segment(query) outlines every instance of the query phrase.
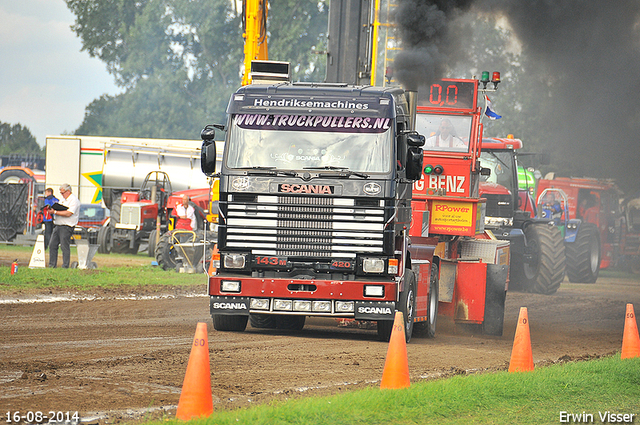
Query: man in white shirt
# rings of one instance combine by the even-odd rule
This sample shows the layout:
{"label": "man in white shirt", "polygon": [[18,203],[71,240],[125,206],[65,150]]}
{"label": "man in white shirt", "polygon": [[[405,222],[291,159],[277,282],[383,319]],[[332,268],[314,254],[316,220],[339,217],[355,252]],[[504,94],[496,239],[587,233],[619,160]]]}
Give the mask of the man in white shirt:
{"label": "man in white shirt", "polygon": [[426,141],[425,146],[445,149],[452,148],[465,148],[468,146],[461,139],[456,136],[455,128],[452,123],[448,118],[441,119],[441,121],[437,131],[434,136],[427,138]]}
{"label": "man in white shirt", "polygon": [[[197,230],[197,225],[194,207],[189,204],[189,197],[185,193],[182,197],[182,203],[176,205],[176,209],[175,213],[179,219],[184,220],[189,220],[188,222],[184,221],[176,225],[176,229],[177,228],[188,230]],[[186,223],[189,223],[190,229],[186,229],[187,225]]]}
{"label": "man in white shirt", "polygon": [[72,194],[70,185],[66,183],[59,188],[63,200],[58,203],[68,208],[65,210],[57,210],[53,209],[53,221],[55,226],[51,238],[49,246],[50,253],[49,258],[49,268],[56,268],[58,256],[58,245],[62,251],[63,261],[62,268],[68,268],[70,263],[70,241],[75,227],[79,219],[80,201],[76,196]]}

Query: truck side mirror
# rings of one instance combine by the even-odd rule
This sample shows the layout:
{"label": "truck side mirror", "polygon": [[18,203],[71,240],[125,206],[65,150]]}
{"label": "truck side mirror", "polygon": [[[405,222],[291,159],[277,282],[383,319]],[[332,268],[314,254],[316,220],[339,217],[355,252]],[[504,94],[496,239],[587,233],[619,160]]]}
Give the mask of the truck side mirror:
{"label": "truck side mirror", "polygon": [[[422,176],[423,161],[424,157],[423,151],[420,147],[408,147],[407,157],[406,174],[406,178],[414,181],[419,180]],[[423,140],[424,143],[424,137],[420,136]]]}
{"label": "truck side mirror", "polygon": [[480,175],[484,176],[488,176],[487,177],[491,175],[491,170],[490,168],[482,167],[480,170]]}
{"label": "truck side mirror", "polygon": [[208,143],[204,141],[201,150],[201,169],[204,174],[209,177],[212,177],[215,172],[216,166],[216,146],[215,142]]}
{"label": "truck side mirror", "polygon": [[214,141],[215,133],[215,126],[213,125],[207,125],[201,132],[201,139],[205,142],[212,142]]}
{"label": "truck side mirror", "polygon": [[215,136],[215,128],[221,129],[221,130],[225,128],[217,125],[207,125],[201,132],[201,137],[203,141],[201,149],[201,170],[206,176],[211,177],[215,173],[217,153],[216,150],[216,145],[214,140]]}
{"label": "truck side mirror", "polygon": [[420,147],[424,146],[425,142],[425,137],[422,135],[416,132],[412,132],[407,134],[407,144],[412,147]]}

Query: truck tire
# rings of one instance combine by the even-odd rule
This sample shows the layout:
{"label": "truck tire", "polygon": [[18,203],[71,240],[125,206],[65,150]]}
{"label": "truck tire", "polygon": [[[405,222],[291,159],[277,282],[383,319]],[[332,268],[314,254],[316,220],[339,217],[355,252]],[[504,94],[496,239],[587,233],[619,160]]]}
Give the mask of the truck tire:
{"label": "truck tire", "polygon": [[177,265],[183,262],[177,258],[177,254],[172,241],[172,236],[175,231],[170,231],[163,234],[158,241],[155,250],[155,257],[158,264],[164,270],[175,270]]}
{"label": "truck tire", "polygon": [[514,264],[514,278],[525,291],[547,295],[551,295],[556,292],[564,278],[565,268],[565,249],[562,235],[557,227],[544,223],[535,223],[525,227],[524,232],[527,243],[527,250],[531,257],[531,261],[520,264]]}
{"label": "truck tire", "polygon": [[298,331],[303,329],[304,327],[306,316],[290,315],[282,315],[276,316],[276,328],[286,330],[293,330]]}
{"label": "truck tire", "polygon": [[[416,297],[416,277],[412,269],[405,269],[405,289],[400,295],[400,299],[397,305],[396,311],[401,311],[403,315],[404,326],[405,330],[405,339],[407,343],[411,340],[413,329],[417,298]],[[383,341],[388,342],[390,338],[394,321],[384,320],[377,321],[377,330],[379,338]]]}
{"label": "truck tire", "polygon": [[251,314],[249,318],[251,326],[258,329],[276,329],[276,318],[274,315],[262,314]]}
{"label": "truck tire", "polygon": [[434,338],[436,331],[436,322],[438,313],[439,285],[438,279],[439,273],[438,264],[432,263],[430,277],[427,311],[427,321],[419,322],[415,323],[414,328],[414,332],[416,335],[423,336],[427,338]]}
{"label": "truck tire", "polygon": [[600,246],[600,238],[596,224],[584,222],[580,226],[574,242],[565,244],[566,260],[566,270],[569,281],[573,283],[595,283],[598,277],[600,266],[601,255]]}
{"label": "truck tire", "polygon": [[246,328],[249,316],[233,315],[212,315],[213,321],[214,329],[218,331],[230,331],[243,332]]}

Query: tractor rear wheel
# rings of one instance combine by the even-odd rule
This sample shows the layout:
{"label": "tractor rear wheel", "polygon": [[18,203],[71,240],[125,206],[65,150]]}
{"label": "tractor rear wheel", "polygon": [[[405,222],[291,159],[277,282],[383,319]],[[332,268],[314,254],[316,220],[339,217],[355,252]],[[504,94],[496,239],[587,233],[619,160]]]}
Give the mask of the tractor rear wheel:
{"label": "tractor rear wheel", "polygon": [[163,234],[158,241],[155,250],[155,257],[158,264],[164,270],[175,270],[176,265],[183,262],[178,257],[177,252],[173,244],[172,237],[174,231],[170,231]]}
{"label": "tractor rear wheel", "polygon": [[601,256],[600,245],[600,240],[597,225],[585,222],[580,225],[574,242],[565,245],[566,257],[566,270],[569,281],[573,283],[595,283],[597,279],[599,272]]}
{"label": "tractor rear wheel", "polygon": [[565,268],[565,250],[563,237],[558,228],[545,223],[535,223],[526,227],[524,232],[527,243],[526,250],[529,258],[522,264],[514,264],[515,280],[528,292],[550,295],[556,292],[564,278]]}

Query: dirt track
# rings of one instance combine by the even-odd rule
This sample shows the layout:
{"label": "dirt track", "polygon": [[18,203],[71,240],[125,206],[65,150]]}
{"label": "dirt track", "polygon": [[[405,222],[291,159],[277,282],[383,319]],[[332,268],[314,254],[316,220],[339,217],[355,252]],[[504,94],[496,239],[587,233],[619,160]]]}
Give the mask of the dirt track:
{"label": "dirt track", "polygon": [[[175,414],[197,321],[207,322],[215,409],[232,408],[278,399],[332,393],[379,384],[388,345],[377,341],[374,330],[340,328],[333,320],[308,320],[304,330],[296,333],[248,329],[243,333],[223,333],[212,330],[204,284],[192,294],[174,289],[161,299],[137,299],[124,291],[121,295],[130,299],[117,299],[117,294],[104,295],[102,299],[28,303],[8,303],[6,297],[0,308],[0,416],[9,411],[79,411],[82,418],[92,424]],[[621,278],[601,277],[596,285],[564,284],[555,296],[545,296],[517,293],[508,293],[504,337],[473,336],[440,317],[436,339],[415,339],[407,346],[412,382],[460,373],[503,369],[508,365],[519,307],[528,306],[534,361],[538,364],[609,354],[620,350],[626,302],[640,308],[640,278],[623,274]]]}

